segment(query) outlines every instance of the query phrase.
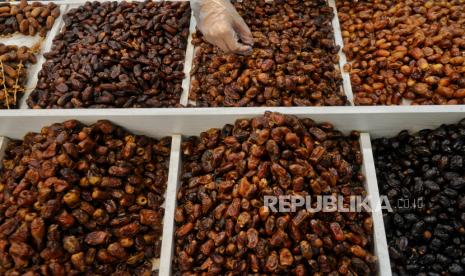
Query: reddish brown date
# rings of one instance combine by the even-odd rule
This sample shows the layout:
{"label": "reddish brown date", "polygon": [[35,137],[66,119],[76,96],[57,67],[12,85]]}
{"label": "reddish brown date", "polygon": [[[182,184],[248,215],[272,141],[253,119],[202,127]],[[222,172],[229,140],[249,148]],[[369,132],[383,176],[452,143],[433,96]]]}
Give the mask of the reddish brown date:
{"label": "reddish brown date", "polygon": [[[157,140],[144,136],[134,135],[108,121],[101,121],[89,126],[72,120],[45,127],[38,133],[28,133],[22,141],[12,141],[7,147],[0,174],[0,275],[76,275],[80,274],[135,275],[146,275],[151,273],[151,259],[160,257],[160,241],[164,211],[162,207],[166,187],[171,138]],[[121,153],[129,146],[135,145],[134,154],[126,157]]]}
{"label": "reddish brown date", "polygon": [[227,125],[220,129],[211,129],[200,134],[200,137],[188,137],[182,142],[183,164],[180,189],[177,196],[178,204],[175,213],[176,232],[175,236],[174,275],[189,275],[197,273],[211,275],[240,275],[255,274],[280,275],[309,275],[348,274],[349,270],[360,275],[371,275],[375,274],[377,261],[373,254],[372,222],[369,212],[351,213],[310,212],[300,206],[295,212],[277,212],[264,205],[264,195],[288,195],[297,194],[302,196],[329,195],[353,196],[366,194],[360,169],[362,161],[359,139],[359,133],[355,131],[346,136],[327,123],[318,124],[312,120],[268,112],[263,116],[247,120],[237,120],[234,125]]}
{"label": "reddish brown date", "polygon": [[251,29],[254,43],[251,56],[243,56],[222,53],[219,49],[204,40],[200,31],[193,35],[193,44],[197,48],[192,71],[193,78],[191,84],[189,98],[199,106],[219,107],[284,106],[339,106],[348,104],[347,98],[342,90],[342,77],[339,68],[339,48],[335,43],[333,29],[331,22],[334,16],[334,10],[324,0],[279,1],[246,0],[233,2],[237,10]]}

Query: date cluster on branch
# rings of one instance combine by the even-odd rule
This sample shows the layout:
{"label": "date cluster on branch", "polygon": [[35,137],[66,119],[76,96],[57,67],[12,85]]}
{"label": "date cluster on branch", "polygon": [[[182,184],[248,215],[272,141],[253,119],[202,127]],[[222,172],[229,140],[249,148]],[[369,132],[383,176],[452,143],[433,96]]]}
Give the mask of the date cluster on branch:
{"label": "date cluster on branch", "polygon": [[166,187],[171,139],[167,138],[157,140],[143,136],[134,135],[107,121],[100,121],[90,126],[86,126],[74,120],[42,128],[40,133],[28,133],[22,141],[12,141],[7,148],[0,177],[0,274],[8,276],[28,275],[150,275],[153,258],[158,258],[160,253],[164,196]]}
{"label": "date cluster on branch", "polygon": [[345,69],[350,72],[355,101],[356,105],[399,105],[405,99],[416,105],[465,104],[465,6],[462,0],[442,0],[438,1],[428,0],[390,0],[360,1],[338,0],[337,4],[344,42],[344,52],[351,63],[347,65]]}
{"label": "date cluster on branch", "polygon": [[264,204],[264,197],[289,195],[310,196],[314,200],[311,206],[315,207],[317,195],[341,195],[344,199],[343,205],[348,206],[348,196],[367,195],[363,185],[364,177],[360,171],[362,163],[358,131],[346,136],[328,123],[317,124],[312,120],[268,112],[263,116],[252,119],[243,119],[219,129],[211,129],[197,137],[188,137],[182,144],[183,163],[180,188],[177,195],[178,205],[175,211],[175,251],[173,263],[175,275],[197,275],[202,272],[211,275],[245,275],[250,274],[285,275],[374,275],[377,259],[373,254],[373,223],[370,213],[311,212],[304,208],[297,208],[296,212],[275,212]]}
{"label": "date cluster on branch", "polygon": [[339,106],[347,104],[347,99],[342,89],[342,79],[338,64],[339,60],[339,47],[335,45],[333,28],[331,22],[334,16],[334,10],[323,0],[283,0],[270,2],[262,0],[235,1],[235,7],[252,31],[254,42],[252,55],[247,57],[231,54],[224,54],[219,49],[204,41],[199,31],[194,37],[193,43],[197,48],[192,72],[193,78],[189,97],[199,106],[222,106],[231,107],[254,106]]}
{"label": "date cluster on branch", "polygon": [[37,47],[29,48],[25,46],[18,47],[11,45],[7,45],[0,43],[0,109],[11,109],[18,108],[19,104],[18,103],[25,92],[25,84],[27,81],[27,69],[30,64],[34,64],[38,61],[36,55],[37,51]]}

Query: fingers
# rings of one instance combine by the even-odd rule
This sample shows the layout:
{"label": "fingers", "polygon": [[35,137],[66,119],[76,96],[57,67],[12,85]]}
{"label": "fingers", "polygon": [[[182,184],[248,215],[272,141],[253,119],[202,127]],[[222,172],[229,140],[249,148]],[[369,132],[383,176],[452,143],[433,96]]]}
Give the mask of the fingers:
{"label": "fingers", "polygon": [[230,29],[227,34],[223,36],[223,42],[226,46],[228,50],[227,52],[231,52],[237,54],[244,55],[248,55],[252,54],[252,47],[249,45],[245,45],[238,42],[238,38],[236,33],[234,29]]}
{"label": "fingers", "polygon": [[225,43],[223,39],[219,37],[216,37],[204,36],[205,40],[211,44],[216,46],[224,52],[229,52],[229,48],[228,47]]}
{"label": "fingers", "polygon": [[238,42],[238,36],[234,30],[231,25],[226,25],[218,24],[211,28],[207,29],[204,36],[205,40],[221,49],[224,53],[233,53],[243,55],[248,55],[252,54],[252,47],[249,45],[244,45]]}
{"label": "fingers", "polygon": [[204,39],[208,42],[216,46],[222,50],[224,52],[229,52],[230,50],[225,42],[225,36],[234,36],[234,32],[231,32],[229,27],[221,24],[217,24],[209,28],[205,28],[205,30],[200,29],[204,34]]}
{"label": "fingers", "polygon": [[252,54],[253,37],[249,28],[243,19],[236,10],[229,0],[192,0],[191,2],[195,17],[197,21],[197,26],[204,36],[205,40],[221,49],[223,52],[244,55],[248,55]]}
{"label": "fingers", "polygon": [[244,45],[239,43],[237,43],[236,49],[233,51],[232,52],[236,54],[247,56],[252,54],[253,53],[253,49],[252,46],[248,45]]}
{"label": "fingers", "polygon": [[251,32],[249,28],[245,22],[242,17],[241,17],[237,14],[238,15],[234,17],[234,22],[233,22],[235,30],[243,43],[249,45],[253,46],[253,37]]}
{"label": "fingers", "polygon": [[228,0],[228,5],[229,9],[228,10],[233,26],[232,26],[237,33],[242,42],[243,43],[249,45],[253,45],[253,37],[251,32],[249,28],[243,19],[231,3]]}

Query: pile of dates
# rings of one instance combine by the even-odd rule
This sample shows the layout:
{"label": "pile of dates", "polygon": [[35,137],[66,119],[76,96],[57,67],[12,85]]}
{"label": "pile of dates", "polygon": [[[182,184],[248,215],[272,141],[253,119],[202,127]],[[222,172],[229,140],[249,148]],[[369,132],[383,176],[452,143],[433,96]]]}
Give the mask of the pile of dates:
{"label": "pile of dates", "polygon": [[461,0],[439,1],[427,0],[412,0],[362,1],[337,0],[338,13],[341,24],[344,46],[343,50],[351,64],[347,65],[345,69],[350,72],[355,101],[356,105],[399,105],[405,100],[415,105],[424,105],[465,104],[465,6]]}
{"label": "pile of dates", "polygon": [[[374,275],[377,259],[372,255],[373,245],[373,223],[370,212],[313,212],[300,206],[293,212],[274,212],[272,207],[264,205],[264,197],[290,195],[315,197],[322,195],[341,195],[345,207],[349,196],[366,195],[363,183],[364,177],[360,172],[363,157],[360,149],[358,132],[352,132],[348,137],[336,130],[328,123],[318,124],[309,118],[301,119],[276,113],[267,113],[262,117],[238,120],[234,125],[227,125],[220,129],[211,129],[197,137],[186,138],[182,144],[183,163],[180,188],[177,195],[178,206],[175,210],[175,253],[173,263],[174,275],[193,275],[198,273],[212,275],[249,275],[253,274],[284,275]],[[310,205],[315,208],[316,199]]]}
{"label": "pile of dates", "polygon": [[22,141],[13,141],[7,147],[0,177],[0,274],[5,276],[28,275],[150,275],[152,268],[152,260],[160,255],[164,195],[166,187],[171,139],[166,137],[160,140],[134,135],[107,121],[100,121],[90,126],[86,126],[73,120],[43,128],[40,133],[28,133]]}
{"label": "pile of dates", "polygon": [[222,106],[231,107],[254,106],[340,106],[348,103],[342,88],[342,79],[338,64],[339,60],[339,47],[335,45],[333,29],[331,22],[334,16],[334,10],[323,0],[283,0],[270,2],[263,0],[245,0],[240,2],[236,1],[234,5],[251,30],[254,38],[253,52],[251,56],[241,56],[223,53],[218,49],[203,40],[199,31],[193,38],[193,44],[197,47],[192,73],[193,77],[189,98],[199,106]]}
{"label": "pile of dates", "polygon": [[183,91],[182,84],[184,77],[184,64],[191,10],[188,2],[155,2],[151,1],[139,2],[102,2],[94,1],[69,11],[64,17],[65,26],[61,33],[56,36],[51,52],[45,54],[46,60],[39,75],[38,84],[26,103],[32,108],[130,108],[171,107],[179,105],[180,97]]}
{"label": "pile of dates", "polygon": [[18,108],[18,103],[25,91],[24,87],[27,80],[27,69],[30,64],[35,64],[37,61],[35,54],[36,49],[32,49],[25,46],[17,47],[18,46],[7,45],[0,43],[0,109],[11,109]]}
{"label": "pile of dates", "polygon": [[47,33],[53,27],[55,20],[60,16],[60,8],[55,3],[51,2],[46,5],[39,2],[34,2],[30,4],[25,0],[21,0],[19,4],[4,3],[0,3],[0,35],[7,35],[19,32],[25,35],[35,36],[38,33],[41,37],[45,37]]}
{"label": "pile of dates", "polygon": [[392,212],[385,212],[384,216],[391,263],[393,274],[401,276],[408,275],[429,276],[452,275],[465,275],[465,165],[464,161],[465,151],[465,120],[454,125],[444,125],[434,130],[423,130],[416,134],[410,134],[405,130],[395,137],[378,139],[373,142],[377,176],[380,188],[381,194],[388,197]]}

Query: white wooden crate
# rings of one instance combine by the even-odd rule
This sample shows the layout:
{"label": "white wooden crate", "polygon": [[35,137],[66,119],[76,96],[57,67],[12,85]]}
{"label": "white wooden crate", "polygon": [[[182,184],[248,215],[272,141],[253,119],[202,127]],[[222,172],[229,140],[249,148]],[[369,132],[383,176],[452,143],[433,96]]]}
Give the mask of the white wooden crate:
{"label": "white wooden crate", "polygon": [[[180,186],[180,175],[182,167],[181,150],[182,135],[173,135],[172,140],[169,170],[168,182],[164,205],[165,209],[162,243],[161,259],[154,260],[154,269],[159,271],[159,275],[171,275],[172,265],[171,267],[174,250],[174,234],[175,230],[174,213],[176,206],[176,198],[177,192]],[[60,122],[69,118],[73,118],[87,124],[91,124],[97,120],[104,118],[109,120],[132,131],[135,124],[132,120],[125,120],[129,117],[107,116],[83,116],[57,117],[53,115],[46,116],[34,117],[36,120],[26,122],[22,116],[12,117],[8,120],[13,124],[7,124],[14,135],[9,135],[8,132],[0,132],[1,135],[18,139],[22,138],[28,131],[39,132],[41,127],[49,125],[55,122]],[[379,203],[379,196],[374,167],[369,134],[362,134],[361,139],[361,147],[364,159],[364,163],[362,171],[366,178],[365,186],[371,199],[370,205],[375,208]],[[381,213],[375,211],[373,214],[375,249],[374,253],[379,259],[379,275],[383,276],[387,276],[391,275],[390,270],[389,257],[386,240],[384,233],[384,226]],[[220,127],[226,123],[234,123],[235,120],[240,118],[257,116],[258,114],[246,116],[237,114],[228,117],[229,121],[221,124],[220,126],[212,121],[208,124],[197,125],[189,131],[189,135],[198,135],[202,132],[214,127]],[[143,128],[136,131],[136,133],[145,134],[159,138],[170,134],[168,130],[161,131],[157,130],[156,124],[149,124],[150,117],[143,117],[144,123]],[[0,136],[0,159],[5,149],[8,139]],[[316,118],[314,116],[306,114],[296,114],[302,117]],[[19,129],[13,125],[23,126]],[[321,122],[328,120],[317,120]]]}
{"label": "white wooden crate", "polygon": [[[213,127],[221,127],[227,123],[232,123],[239,118],[249,118],[261,115],[266,111],[273,111],[305,117],[309,117],[320,122],[328,121],[334,124],[336,128],[344,132],[355,129],[368,133],[362,135],[361,144],[365,162],[363,171],[367,179],[367,190],[372,197],[372,206],[379,205],[378,189],[369,139],[384,136],[392,136],[404,129],[415,131],[427,128],[434,128],[443,123],[454,123],[465,117],[465,106],[365,106],[329,107],[231,108],[153,109],[108,109],[94,110],[90,109],[48,110],[29,110],[25,102],[37,82],[37,75],[45,59],[40,55],[37,65],[30,67],[27,94],[23,96],[19,110],[0,110],[0,135],[20,140],[28,131],[38,131],[44,126],[70,119],[76,119],[89,124],[101,119],[108,119],[134,132],[159,138],[165,136],[173,135],[173,139],[165,211],[164,230],[161,259],[157,262],[160,266],[160,275],[169,275],[173,250],[172,236],[174,228],[173,218],[177,191],[179,184],[179,176],[181,161],[180,144],[182,135],[197,135],[201,132]],[[380,259],[379,275],[391,275],[384,227],[381,214],[375,212],[373,216],[375,231],[375,253]],[[56,1],[62,13],[47,36],[42,47],[42,54],[51,49],[53,39],[63,25],[62,16],[71,8],[87,2],[83,0],[72,0],[70,1]],[[191,36],[195,29],[195,19],[191,18],[190,34],[186,54],[185,70],[186,76],[183,85],[182,104],[187,104],[190,85],[190,72],[195,48],[191,45]],[[339,64],[344,82],[344,91],[353,106],[350,76],[342,68],[347,61],[341,50]],[[342,47],[342,38],[337,15],[333,20],[336,44]],[[5,40],[6,44],[30,43],[31,40],[13,36]],[[7,140],[0,138],[0,160]],[[329,5],[335,9],[335,0],[328,0]]]}
{"label": "white wooden crate", "polygon": [[[176,162],[176,160],[179,160],[179,150],[176,150],[176,148],[171,148],[170,159],[168,169],[168,183],[174,182],[171,180],[177,178],[178,167],[175,166],[173,162]],[[3,165],[2,161],[4,157],[6,149],[10,140],[7,136],[0,136],[0,169]],[[164,196],[166,201],[160,206],[165,209],[165,213],[170,212],[169,207],[169,203],[167,206],[167,201],[170,197],[170,190],[167,184],[167,189]],[[157,272],[160,268],[160,258],[153,258],[152,261],[152,270]],[[44,124],[39,126],[38,125],[39,129],[31,129],[30,131],[35,132],[40,132],[40,128],[50,124]],[[166,225],[170,225],[170,221],[166,219],[166,214],[163,219],[164,228]],[[173,136],[172,146],[179,145],[176,139],[176,136]],[[165,137],[170,135],[165,135],[163,136],[157,136],[157,138]],[[26,135],[29,131],[26,131],[22,136]],[[163,230],[163,233],[171,232]],[[18,137],[18,139],[22,139],[22,137]],[[163,239],[162,237],[159,239]]]}
{"label": "white wooden crate", "polygon": [[[345,54],[342,51],[343,46],[343,41],[336,7],[335,0],[327,0],[328,5],[333,8],[334,12],[334,16],[331,23],[333,28],[334,34],[334,39],[337,46],[340,46],[340,51],[338,52],[339,58],[339,64],[338,66],[342,76],[343,84],[340,89],[342,90],[347,97],[348,104],[352,106],[354,105],[353,96],[350,78],[350,73],[344,72],[343,67],[347,62]],[[183,92],[180,103],[185,106],[189,104],[196,107],[196,101],[189,100],[190,88],[190,83],[194,78],[190,74],[194,59],[195,59],[197,49],[191,44],[192,36],[196,31],[197,22],[192,15],[190,26],[190,33],[188,42],[188,46],[186,54],[185,70],[186,76],[183,85]],[[272,3],[274,0],[267,0],[266,3]],[[237,0],[237,2],[242,2],[242,0]]]}
{"label": "white wooden crate", "polygon": [[[56,21],[54,27],[47,34],[38,57],[38,63],[29,67],[28,74],[28,79],[26,87],[26,91],[21,100],[19,107],[21,109],[29,109],[26,103],[26,101],[30,94],[35,88],[37,84],[37,75],[41,69],[42,65],[45,61],[43,54],[50,51],[52,47],[53,38],[61,31],[64,24],[63,20],[63,16],[69,9],[77,7],[87,2],[86,0],[64,0],[62,1],[37,1],[45,4],[53,2],[59,6],[61,11],[60,17]],[[344,46],[339,19],[337,13],[336,0],[327,0],[328,5],[333,8],[335,15],[332,21],[335,42],[341,49],[338,54],[339,56],[339,67],[343,81],[342,89],[347,97],[349,104],[354,107],[354,99],[350,77],[350,73],[344,71],[343,68],[347,61],[346,55],[341,51]],[[195,55],[195,49],[191,42],[192,38],[192,34],[196,31],[196,21],[191,13],[190,30],[185,58],[184,69],[185,77],[182,84],[183,90],[180,100],[180,104],[185,105],[190,104],[195,106],[195,102],[189,101],[189,95],[191,79],[190,73]],[[33,45],[33,42],[39,39],[36,37],[29,37],[17,34],[16,35],[5,37],[0,37],[0,42],[14,45],[25,46]],[[410,106],[410,101],[403,99],[400,105],[409,107],[406,111],[414,113],[418,110],[418,106]],[[436,109],[440,112],[441,106],[430,106],[433,110]],[[185,2],[190,0],[168,0],[174,2]],[[0,110],[0,116],[6,112],[10,112],[7,110]],[[126,0],[128,2],[137,2],[133,0]],[[122,2],[123,0],[112,0],[118,2]],[[160,2],[165,0],[155,0],[153,1]],[[330,107],[318,107],[324,109]],[[396,108],[395,105],[390,108]],[[273,0],[267,1],[272,2]]]}
{"label": "white wooden crate", "polygon": [[[174,212],[176,205],[176,193],[180,184],[179,178],[181,167],[181,145],[182,135],[197,135],[210,128],[221,128],[224,124],[231,123],[240,118],[250,118],[262,115],[266,110],[275,111],[291,115],[311,118],[319,122],[332,122],[336,128],[346,133],[352,130],[370,131],[361,135],[361,148],[364,159],[362,171],[366,178],[366,189],[371,198],[370,204],[374,209],[373,215],[375,247],[374,251],[379,260],[379,275],[386,276],[391,275],[385,232],[382,215],[379,209],[380,201],[371,147],[370,138],[396,134],[404,129],[415,131],[426,128],[435,128],[444,123],[455,123],[465,116],[464,109],[448,111],[444,110],[438,112],[427,107],[421,107],[420,112],[412,113],[404,111],[409,107],[399,107],[397,111],[393,112],[387,107],[380,111],[375,107],[360,108],[356,107],[342,108],[335,107],[330,109],[310,108],[259,108],[203,109],[122,110],[70,110],[64,111],[52,110],[37,113],[33,110],[18,110],[14,112],[9,112],[9,116],[0,116],[0,135],[20,140],[28,132],[33,131],[38,132],[44,126],[70,119],[77,119],[84,123],[89,124],[101,119],[107,119],[135,133],[148,135],[158,138],[172,135],[172,142],[167,191],[165,201],[165,211],[161,258],[155,264],[155,268],[159,267],[160,275],[170,275],[174,246],[173,239],[174,227]],[[0,150],[5,148],[5,140],[0,138]]]}
{"label": "white wooden crate", "polygon": [[[38,81],[38,75],[42,68],[42,66],[46,60],[44,54],[51,51],[53,44],[53,38],[63,30],[64,23],[63,16],[71,9],[76,8],[90,1],[87,0],[73,0],[53,1],[33,1],[29,0],[28,3],[39,2],[45,5],[51,2],[53,2],[60,7],[60,16],[55,21],[53,28],[49,32],[48,30],[46,37],[41,42],[41,38],[37,35],[33,37],[24,35],[17,33],[5,36],[0,36],[0,43],[8,45],[26,46],[31,47],[40,42],[40,50],[37,55],[37,63],[29,66],[27,73],[27,81],[25,85],[25,91],[18,105],[20,109],[29,109],[29,108],[26,102],[32,91],[36,88]],[[192,44],[190,43],[191,35],[189,35],[189,38],[184,69],[186,76],[190,75],[192,60]],[[189,78],[185,77],[182,85],[184,91],[188,91],[190,85]],[[171,2],[185,2],[190,0],[168,0]],[[195,21],[191,14],[191,26],[195,26]],[[0,115],[5,112],[10,110],[0,110]],[[125,0],[127,2],[141,2],[139,1]],[[195,27],[191,27],[190,33],[195,30]],[[112,0],[116,2],[123,2],[124,0]],[[165,0],[152,0],[156,2],[162,2]],[[12,2],[13,6],[18,3]],[[183,92],[182,95],[187,94],[187,92]],[[181,97],[181,103],[183,102]]]}
{"label": "white wooden crate", "polygon": [[[373,210],[372,217],[373,217],[374,241],[374,255],[378,257],[378,275],[383,276],[391,276],[391,270],[383,220],[382,215],[376,176],[371,147],[370,136],[366,133],[362,133],[360,143],[364,161],[362,168],[362,172],[366,177],[365,186],[370,200],[369,203]],[[171,159],[172,168],[178,168],[178,173],[169,173],[173,178],[169,179],[166,202],[165,217],[165,221],[162,244],[162,250],[161,254],[159,275],[171,276],[173,268],[172,263],[175,247],[175,238],[174,234],[176,230],[174,220],[175,209],[177,206],[177,192],[180,187],[180,175],[182,168],[182,156],[180,151],[182,138],[179,134],[173,137],[173,143],[172,148],[175,152],[171,154],[172,160]]]}

